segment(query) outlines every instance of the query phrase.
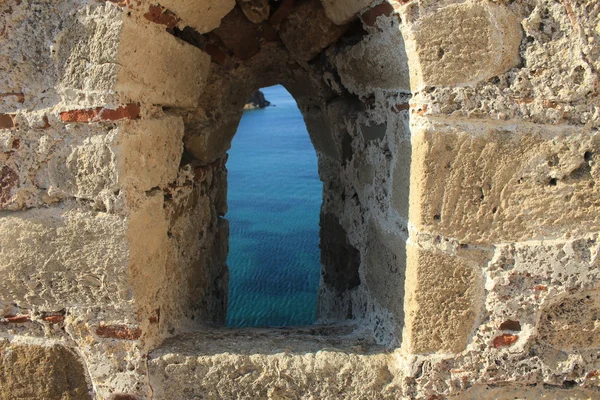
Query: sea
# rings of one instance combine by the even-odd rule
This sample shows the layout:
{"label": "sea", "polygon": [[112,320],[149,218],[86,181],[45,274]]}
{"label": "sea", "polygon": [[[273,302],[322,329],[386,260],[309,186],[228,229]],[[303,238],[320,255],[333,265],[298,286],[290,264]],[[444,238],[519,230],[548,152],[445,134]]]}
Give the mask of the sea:
{"label": "sea", "polygon": [[309,325],[315,323],[320,273],[319,236],[319,212],[322,199],[322,184],[318,178],[316,154],[296,102],[283,86],[278,85],[261,89],[271,106],[261,109],[245,111],[232,144],[227,164],[228,174],[228,212],[226,217],[230,224],[230,248],[227,261],[230,271],[227,325],[231,327],[264,327]]}

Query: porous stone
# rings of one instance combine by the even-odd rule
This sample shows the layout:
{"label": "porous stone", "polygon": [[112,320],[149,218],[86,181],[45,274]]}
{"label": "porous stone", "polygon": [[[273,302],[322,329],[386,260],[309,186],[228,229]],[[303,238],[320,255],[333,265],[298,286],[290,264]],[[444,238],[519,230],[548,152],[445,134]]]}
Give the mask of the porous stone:
{"label": "porous stone", "polygon": [[198,397],[211,398],[241,398],[250,397],[255,399],[294,398],[338,399],[343,396],[355,399],[379,399],[398,398],[402,392],[393,379],[389,356],[381,348],[366,341],[341,339],[337,334],[316,328],[308,331],[270,330],[243,330],[211,331],[203,330],[169,340],[160,348],[151,353],[149,362],[150,380],[156,396],[166,400]]}
{"label": "porous stone", "polygon": [[84,368],[81,362],[74,352],[61,345],[45,346],[25,344],[13,344],[3,340],[0,344],[0,382],[0,397],[5,400],[30,399],[92,400],[91,389],[88,385]]}
{"label": "porous stone", "polygon": [[369,6],[374,0],[320,0],[326,12],[327,17],[338,25],[342,25],[350,21],[355,18],[359,12]]}
{"label": "porous stone", "polygon": [[473,332],[475,323],[479,317],[483,303],[483,276],[475,266],[461,257],[445,254],[437,250],[426,250],[413,245],[407,245],[406,268],[406,295],[404,304],[405,322],[402,347],[408,353],[458,353],[464,350]]}
{"label": "porous stone", "polygon": [[302,62],[307,62],[317,56],[320,52],[338,39],[344,33],[344,28],[336,25],[327,17],[324,10],[318,0],[312,0],[307,2],[302,3],[296,7],[282,24],[279,34],[283,43],[289,51],[292,57]]}
{"label": "porous stone", "polygon": [[407,51],[411,56],[409,60],[411,89],[415,92],[426,86],[456,86],[471,85],[479,81],[490,78],[505,72],[519,63],[519,49],[522,33],[518,18],[505,7],[497,5],[476,3],[449,4],[422,18],[408,29],[404,31]]}
{"label": "porous stone", "polygon": [[181,21],[181,26],[190,26],[201,33],[206,33],[211,31],[219,26],[223,17],[229,13],[235,6],[236,0],[205,0],[200,3],[194,0],[161,0],[160,4],[177,14]]}
{"label": "porous stone", "polygon": [[418,229],[437,233],[466,242],[483,243],[548,238],[590,232],[599,228],[596,210],[600,201],[595,183],[597,172],[596,158],[600,144],[597,134],[586,129],[501,123],[489,125],[464,124],[459,123],[452,125],[434,123],[413,130],[413,145],[411,179],[411,219]]}

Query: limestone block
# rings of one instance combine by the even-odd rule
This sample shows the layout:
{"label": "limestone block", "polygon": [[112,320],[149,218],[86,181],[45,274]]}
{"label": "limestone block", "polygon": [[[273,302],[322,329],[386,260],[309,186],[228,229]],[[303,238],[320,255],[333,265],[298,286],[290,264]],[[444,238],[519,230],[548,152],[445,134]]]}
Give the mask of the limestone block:
{"label": "limestone block", "polygon": [[280,31],[280,37],[282,41],[291,54],[293,58],[303,62],[309,61],[315,57],[324,49],[337,40],[344,33],[344,28],[336,25],[326,16],[325,11],[317,0],[312,0],[301,4],[296,7],[282,24]]}
{"label": "limestone block", "polygon": [[356,17],[359,12],[369,6],[374,0],[320,0],[326,12],[327,17],[333,21],[336,25],[342,25],[350,21]]}
{"label": "limestone block", "polygon": [[483,278],[480,271],[463,258],[446,254],[436,250],[425,250],[409,243],[407,247],[406,291],[405,304],[405,322],[402,347],[409,353],[430,353],[434,352],[457,353],[464,350],[473,332],[475,322],[478,318],[483,302]]}
{"label": "limestone block", "polygon": [[548,126],[499,124],[472,124],[448,126],[440,124],[432,124],[413,130],[413,148],[411,173],[410,218],[417,229],[458,239],[464,243],[495,243],[505,241],[515,241],[584,233],[600,230],[600,219],[597,210],[600,205],[600,194],[597,182],[600,171],[596,160],[600,151],[600,136],[583,128],[557,128]]}
{"label": "limestone block", "polygon": [[78,108],[81,103],[97,105],[118,102],[125,103],[136,102],[185,107],[191,107],[195,105],[208,75],[210,64],[210,56],[195,47],[177,39],[158,25],[125,10],[109,2],[102,5],[93,5],[81,10],[76,21],[67,27],[57,40],[60,58],[64,63],[60,88],[67,107],[73,108],[72,102]]}
{"label": "limestone block", "polygon": [[600,291],[590,291],[567,296],[554,302],[543,310],[539,322],[538,333],[540,342],[548,344],[558,349],[567,350],[595,349],[600,348]]}
{"label": "limestone block", "polygon": [[17,344],[11,344],[3,340],[0,345],[0,398],[7,400],[28,399],[51,399],[92,400],[91,389],[87,386],[85,369],[75,353],[60,345],[48,346]]}
{"label": "limestone block", "polygon": [[155,187],[165,187],[176,179],[183,150],[183,138],[184,128],[182,118],[172,116],[158,119],[135,121],[129,121],[118,127],[113,145],[116,160],[119,184],[125,186],[133,186],[141,190],[149,190]]}
{"label": "limestone block", "polygon": [[162,118],[142,120],[124,120],[113,125],[93,124],[77,124],[47,128],[43,130],[31,129],[0,133],[0,150],[5,150],[0,157],[0,168],[2,191],[0,198],[0,208],[13,210],[53,203],[64,198],[76,198],[90,200],[107,209],[112,209],[120,190],[127,188],[133,190],[146,191],[156,187],[165,187],[176,178],[182,151],[183,123],[180,117],[167,116]]}
{"label": "limestone block", "polygon": [[59,207],[0,213],[0,242],[2,249],[0,256],[0,268],[3,278],[0,284],[0,304],[17,304],[21,307],[57,311],[73,305],[118,304],[126,305],[132,298],[127,275],[128,251],[126,236],[126,221],[120,216]]}
{"label": "limestone block", "polygon": [[385,30],[380,30],[368,36],[357,44],[346,48],[335,55],[334,61],[343,84],[347,88],[352,92],[358,94],[369,92],[379,89],[410,92],[410,76],[407,56],[403,37],[396,22],[390,29],[386,23]]}
{"label": "limestone block", "polygon": [[161,0],[160,4],[172,11],[176,13],[181,20],[181,26],[190,26],[201,33],[206,33],[211,31],[219,26],[223,17],[227,14],[235,7],[236,0],[204,0],[200,2],[193,0]]}
{"label": "limestone block", "polygon": [[142,24],[129,17],[124,17],[118,45],[118,54],[116,62],[119,66],[114,90],[135,101],[182,107],[191,107],[195,106],[207,78],[211,61],[210,56],[197,48],[177,39],[155,24]]}
{"label": "limestone block", "polygon": [[314,328],[313,334],[300,330],[204,330],[170,339],[149,355],[148,365],[150,381],[155,397],[165,400],[201,398],[304,399],[336,400],[342,398],[377,400],[401,398],[401,390],[390,371],[391,361],[384,349],[364,340],[352,340],[347,337],[327,333],[326,329]]}
{"label": "limestone block", "polygon": [[411,178],[410,173],[412,147],[409,140],[402,140],[396,146],[392,175],[390,202],[391,207],[402,217],[408,220],[409,213],[410,187]]}
{"label": "limestone block", "polygon": [[411,86],[414,92],[426,86],[459,86],[470,85],[505,72],[519,63],[519,49],[522,33],[518,18],[503,6],[478,3],[463,3],[446,6],[420,19],[405,32],[406,50],[411,56],[409,60]]}
{"label": "limestone block", "polygon": [[552,385],[544,385],[544,387],[531,387],[518,385],[504,386],[501,388],[490,387],[483,385],[477,385],[472,388],[462,393],[448,398],[455,400],[512,400],[516,399],[533,400],[591,400],[597,397],[597,392],[581,388],[565,389],[558,387],[552,387]]}
{"label": "limestone block", "polygon": [[[406,247],[405,240],[391,233],[386,232],[374,224],[370,229],[366,255],[365,273],[367,286],[370,292],[381,306],[386,308],[393,316],[396,326],[400,328],[404,320],[404,287],[406,271]],[[401,332],[396,332],[399,337]]]}

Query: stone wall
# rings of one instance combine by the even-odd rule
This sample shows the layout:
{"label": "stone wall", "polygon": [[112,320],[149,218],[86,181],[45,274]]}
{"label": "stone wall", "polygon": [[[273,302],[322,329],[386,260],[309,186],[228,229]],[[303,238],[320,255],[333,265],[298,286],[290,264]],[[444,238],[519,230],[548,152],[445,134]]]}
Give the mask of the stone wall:
{"label": "stone wall", "polygon": [[[5,0],[0,3],[0,279],[0,397],[8,399],[193,399],[197,398],[448,399],[591,399],[600,397],[598,214],[599,101],[600,4],[592,0],[459,1],[455,0],[202,0],[118,1],[74,0]],[[317,326],[303,329],[233,330],[224,329],[228,288],[227,153],[247,100],[258,88],[282,83],[297,101],[316,151],[324,189],[321,216],[322,275]]]}

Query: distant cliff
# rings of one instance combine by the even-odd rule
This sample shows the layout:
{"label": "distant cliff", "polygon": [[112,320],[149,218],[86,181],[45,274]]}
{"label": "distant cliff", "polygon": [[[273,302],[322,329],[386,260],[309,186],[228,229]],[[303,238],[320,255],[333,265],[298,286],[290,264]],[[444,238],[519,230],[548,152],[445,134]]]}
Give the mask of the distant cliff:
{"label": "distant cliff", "polygon": [[266,100],[263,93],[259,90],[257,90],[251,97],[248,101],[244,107],[244,111],[245,110],[261,109],[267,107],[271,104],[268,100]]}

